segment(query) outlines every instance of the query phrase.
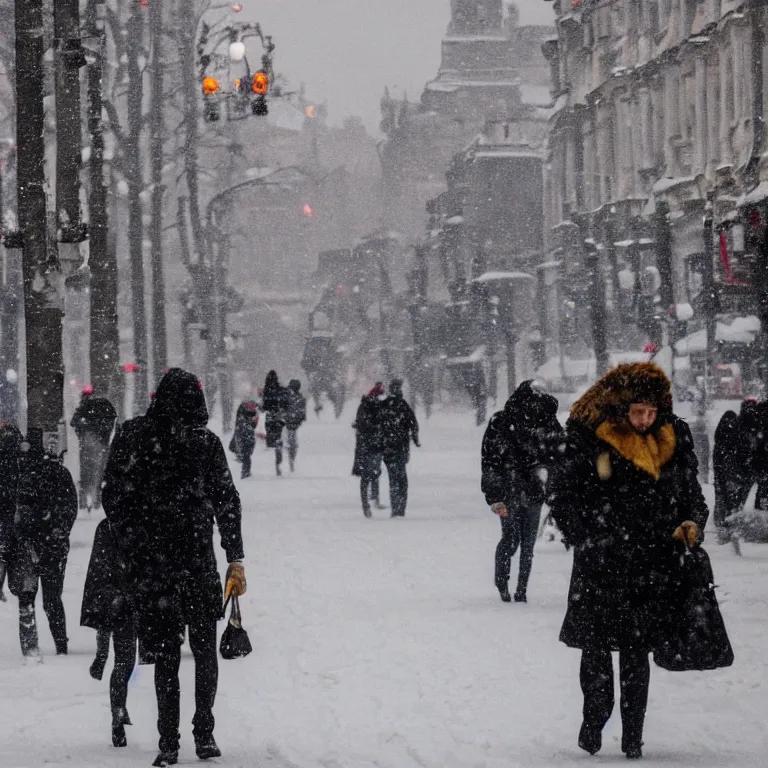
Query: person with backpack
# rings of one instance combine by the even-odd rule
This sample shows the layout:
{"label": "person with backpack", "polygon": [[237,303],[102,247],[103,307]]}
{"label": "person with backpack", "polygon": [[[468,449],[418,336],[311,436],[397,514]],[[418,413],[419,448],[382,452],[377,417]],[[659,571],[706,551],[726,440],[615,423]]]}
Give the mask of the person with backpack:
{"label": "person with backpack", "polygon": [[495,583],[503,602],[511,602],[508,584],[511,560],[519,546],[521,550],[518,579],[513,601],[527,603],[527,588],[532,567],[534,547],[537,536],[545,493],[542,470],[549,471],[556,459],[558,445],[562,440],[563,433],[557,418],[558,400],[534,386],[532,381],[524,381],[508,400],[503,410],[493,415],[484,434],[481,452],[481,489],[489,506],[500,518],[502,535],[495,552]]}
{"label": "person with backpack", "polygon": [[108,520],[104,518],[96,528],[86,579],[82,603],[80,624],[97,630],[97,654],[90,668],[90,676],[101,681],[108,658],[111,638],[114,649],[114,664],[110,682],[110,704],[112,716],[112,742],[114,747],[127,747],[125,725],[132,725],[127,709],[128,684],[135,665],[137,649],[137,637],[134,613],[123,578],[122,569],[117,543]]}
{"label": "person with backpack", "polygon": [[9,589],[19,600],[19,630],[21,650],[24,657],[40,658],[35,609],[35,602],[38,590],[42,585],[43,605],[58,656],[69,652],[65,612],[62,597],[67,562],[70,546],[70,534],[76,520],[78,509],[77,491],[70,473],[57,458],[46,453],[43,448],[43,434],[41,429],[30,429],[27,440],[22,446],[22,455],[19,465],[18,493],[13,536],[14,540],[8,564]]}
{"label": "person with backpack", "polygon": [[300,426],[307,420],[307,400],[300,392],[301,382],[297,379],[291,379],[288,384],[287,391],[286,426],[288,455],[290,472],[294,472],[298,447],[297,432]]}
{"label": "person with backpack", "polygon": [[220,440],[206,427],[209,416],[201,383],[191,374],[175,367],[165,374],[145,415],[127,422],[113,443],[106,469],[103,492],[104,508],[119,549],[128,596],[134,610],[139,641],[143,650],[154,658],[158,709],[159,752],[153,766],[173,765],[178,761],[180,705],[179,672],[182,645],[186,629],[195,663],[195,709],[193,732],[197,756],[204,760],[222,755],[213,735],[215,722],[213,712],[218,680],[217,621],[223,618],[223,593],[214,551],[213,532],[216,524],[228,562],[225,596],[240,596],[246,592],[241,525],[241,505]]}
{"label": "person with backpack", "polygon": [[254,400],[250,399],[242,402],[237,410],[233,435],[228,448],[236,455],[238,461],[242,464],[241,479],[245,479],[251,476],[251,459],[255,448],[256,440],[255,433],[259,420],[258,407]]}
{"label": "person with backpack", "polygon": [[408,487],[407,464],[410,458],[410,442],[419,447],[419,427],[415,414],[403,396],[403,380],[396,378],[391,381],[388,395],[381,405],[381,425],[383,444],[383,460],[388,472],[390,490],[392,517],[405,517],[408,495]]}
{"label": "person with backpack", "polygon": [[614,708],[614,676],[611,653],[618,650],[621,694],[622,750],[628,759],[641,759],[650,676],[649,652],[664,645],[673,635],[679,585],[680,541],[693,548],[703,539],[708,511],[698,479],[698,464],[689,426],[672,412],[671,384],[662,369],[652,362],[621,364],[604,375],[572,406],[562,451],[549,483],[547,500],[557,523],[575,549],[567,610],[560,634],[562,643],[581,650],[580,682],[583,694],[583,718],[577,746],[593,755],[602,748],[602,732]]}

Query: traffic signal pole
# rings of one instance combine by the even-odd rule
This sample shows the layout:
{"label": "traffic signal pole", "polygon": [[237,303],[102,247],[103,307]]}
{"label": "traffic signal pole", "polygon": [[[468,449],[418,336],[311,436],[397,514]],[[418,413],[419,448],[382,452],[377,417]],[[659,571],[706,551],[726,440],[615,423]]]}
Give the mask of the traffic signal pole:
{"label": "traffic signal pole", "polygon": [[52,438],[58,447],[58,429],[63,417],[63,394],[64,372],[62,352],[62,311],[60,303],[59,267],[55,260],[49,260],[47,249],[47,218],[45,185],[44,109],[43,105],[44,85],[43,59],[44,51],[43,0],[15,0],[16,123],[17,131],[17,189],[19,233],[22,246],[27,372],[27,429],[42,430],[45,447]]}

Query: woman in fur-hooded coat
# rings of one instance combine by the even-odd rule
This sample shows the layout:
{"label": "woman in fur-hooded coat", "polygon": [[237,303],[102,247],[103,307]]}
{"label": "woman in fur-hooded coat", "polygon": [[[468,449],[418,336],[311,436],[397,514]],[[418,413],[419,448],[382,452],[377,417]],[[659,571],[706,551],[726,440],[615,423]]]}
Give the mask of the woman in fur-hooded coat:
{"label": "woman in fur-hooded coat", "polygon": [[[600,748],[600,734],[613,709],[613,673],[610,651],[619,651],[622,685],[623,749],[629,757],[639,757],[650,670],[647,657],[657,638],[665,636],[670,594],[675,588],[676,539],[685,535],[692,543],[702,535],[709,513],[697,478],[698,467],[689,426],[673,414],[670,381],[655,363],[629,363],[610,370],[573,405],[566,429],[565,451],[552,476],[548,499],[555,521],[575,548],[567,612],[559,639],[570,647],[582,649],[581,681],[585,699],[580,746],[593,754]],[[638,425],[637,414],[644,413],[645,422]]]}

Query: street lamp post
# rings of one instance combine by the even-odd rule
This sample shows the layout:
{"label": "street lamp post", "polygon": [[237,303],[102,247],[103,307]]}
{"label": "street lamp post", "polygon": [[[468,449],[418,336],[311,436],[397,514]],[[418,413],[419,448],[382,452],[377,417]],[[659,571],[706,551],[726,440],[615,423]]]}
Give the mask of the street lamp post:
{"label": "street lamp post", "polygon": [[593,240],[587,239],[585,243],[585,264],[587,276],[589,282],[590,312],[593,345],[596,363],[596,376],[599,377],[609,370],[610,364],[607,344],[605,284],[600,263],[599,252]]}

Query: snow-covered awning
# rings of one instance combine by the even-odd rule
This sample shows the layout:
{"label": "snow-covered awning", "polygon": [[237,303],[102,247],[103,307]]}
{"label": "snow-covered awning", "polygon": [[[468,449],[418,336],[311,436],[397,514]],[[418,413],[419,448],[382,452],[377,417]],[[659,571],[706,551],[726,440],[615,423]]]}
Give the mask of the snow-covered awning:
{"label": "snow-covered awning", "polygon": [[[760,320],[754,316],[735,318],[730,325],[717,321],[715,338],[717,342],[740,344],[752,344],[760,330]],[[682,339],[675,344],[675,352],[679,355],[686,355],[693,352],[701,352],[706,350],[707,341],[706,330],[702,329],[691,334]]]}
{"label": "snow-covered awning", "polygon": [[504,272],[500,271],[490,271],[474,279],[473,282],[480,283],[486,283],[498,281],[519,280],[534,280],[534,277],[528,273],[519,271]]}

